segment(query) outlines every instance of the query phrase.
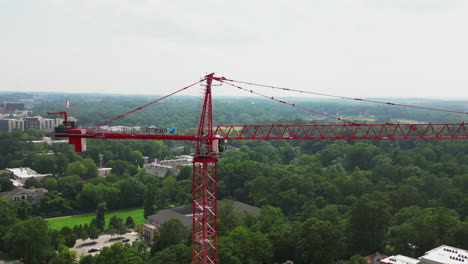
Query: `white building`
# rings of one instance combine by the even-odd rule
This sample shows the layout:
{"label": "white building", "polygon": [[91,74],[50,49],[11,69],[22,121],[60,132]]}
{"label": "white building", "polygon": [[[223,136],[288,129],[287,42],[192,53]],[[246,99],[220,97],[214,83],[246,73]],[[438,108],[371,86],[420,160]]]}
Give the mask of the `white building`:
{"label": "white building", "polygon": [[10,173],[10,177],[11,177],[15,180],[17,180],[23,184],[30,178],[35,178],[39,180],[47,176],[51,176],[53,174],[40,174],[30,168],[25,167],[27,168],[7,168],[6,170]]}
{"label": "white building", "polygon": [[32,143],[37,144],[45,143],[49,145],[51,145],[57,143],[68,143],[68,139],[66,140],[52,140],[52,138],[50,137],[43,137],[42,140],[35,140],[31,141]]}
{"label": "white building", "polygon": [[98,176],[101,177],[106,177],[111,174],[112,168],[98,168]]}
{"label": "white building", "polygon": [[463,249],[443,245],[436,248],[426,252],[424,256],[420,257],[421,264],[459,264],[468,263],[468,251]]}
{"label": "white building", "polygon": [[156,161],[152,163],[148,163],[144,164],[144,166],[145,172],[159,177],[164,177],[168,173],[166,172],[171,172],[172,174],[177,175],[182,167],[187,166],[192,166],[193,157],[188,155],[180,155],[182,156],[177,156],[176,159],[168,160]]}
{"label": "white building", "polygon": [[395,256],[391,256],[381,260],[380,263],[383,264],[416,264],[420,263],[420,260],[416,259],[401,255],[397,255]]}

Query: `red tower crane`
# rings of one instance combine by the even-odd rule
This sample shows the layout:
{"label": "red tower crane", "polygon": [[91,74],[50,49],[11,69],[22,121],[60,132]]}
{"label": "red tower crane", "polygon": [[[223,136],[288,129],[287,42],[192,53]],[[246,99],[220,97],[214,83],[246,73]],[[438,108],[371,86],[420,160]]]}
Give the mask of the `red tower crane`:
{"label": "red tower crane", "polygon": [[[246,89],[232,83],[234,82],[247,84],[251,83],[229,80],[223,77],[216,77],[212,73],[207,75],[202,80],[110,120],[90,129],[77,128],[75,124],[65,123],[56,129],[56,137],[64,137],[69,138],[69,143],[74,145],[77,152],[86,151],[86,138],[103,139],[126,139],[179,140],[196,142],[196,152],[193,162],[192,191],[192,208],[193,216],[192,220],[193,242],[192,260],[194,264],[217,264],[217,184],[218,180],[217,167],[219,151],[219,143],[225,140],[342,140],[350,139],[361,140],[378,139],[382,140],[395,139],[468,139],[468,123],[427,123],[405,124],[395,123],[373,124],[361,124],[324,114]],[[213,81],[224,83],[257,95],[263,96],[278,102],[343,121],[343,124],[282,124],[260,125],[223,125],[213,126],[212,105],[212,85]],[[202,82],[206,82],[202,109],[196,135],[165,135],[143,134],[106,133],[97,131],[97,127],[102,126],[191,87]],[[355,98],[339,97],[354,100],[395,105],[464,114],[468,113],[455,111],[381,102]],[[302,92],[297,90],[267,86],[274,89]],[[63,112],[55,112],[58,114],[67,115]]]}

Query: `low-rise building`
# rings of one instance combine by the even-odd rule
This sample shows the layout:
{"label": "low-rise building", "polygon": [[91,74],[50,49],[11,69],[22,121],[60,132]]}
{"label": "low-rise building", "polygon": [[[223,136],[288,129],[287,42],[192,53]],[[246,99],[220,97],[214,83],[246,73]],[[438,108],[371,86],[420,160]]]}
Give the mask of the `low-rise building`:
{"label": "low-rise building", "polygon": [[[182,224],[188,228],[192,229],[192,204],[188,204],[169,209],[161,210],[157,213],[148,217],[146,223],[142,226],[142,230],[143,238],[147,243],[151,244],[153,240],[156,230],[163,224],[168,221],[172,219],[176,219],[180,220]],[[222,200],[217,203],[221,205],[225,203],[232,203],[233,211],[240,213],[247,213],[260,214],[260,208],[236,201]]]}
{"label": "low-rise building", "polygon": [[47,176],[51,176],[53,174],[42,174],[38,173],[30,168],[26,167],[25,168],[21,167],[22,168],[9,168],[5,169],[10,173],[10,178],[17,180],[23,184],[29,179],[31,178],[35,178],[39,180]]}
{"label": "low-rise building", "polygon": [[27,201],[27,202],[32,205],[41,203],[40,202],[40,198],[49,192],[45,189],[43,188],[31,189],[27,189],[20,187],[19,187],[7,192],[0,192],[0,197],[2,197],[8,200],[13,203],[15,202],[19,202],[23,200]]}
{"label": "low-rise building", "polygon": [[444,245],[443,245],[436,248],[426,252],[425,255],[420,257],[420,264],[459,264],[468,263],[468,251],[466,250],[453,247]]}

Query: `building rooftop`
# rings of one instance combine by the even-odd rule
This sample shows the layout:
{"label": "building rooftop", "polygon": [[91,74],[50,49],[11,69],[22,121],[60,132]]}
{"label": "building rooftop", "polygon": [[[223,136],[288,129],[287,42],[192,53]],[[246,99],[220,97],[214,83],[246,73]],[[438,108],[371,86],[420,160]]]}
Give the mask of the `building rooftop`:
{"label": "building rooftop", "polygon": [[378,252],[375,253],[364,257],[368,264],[380,263],[381,260],[387,258],[388,258],[388,256],[380,253]]}
{"label": "building rooftop", "polygon": [[26,167],[24,168],[7,168],[6,170],[13,174],[17,177],[22,178],[40,177],[44,177],[49,175],[51,174],[40,174],[30,168]]}
{"label": "building rooftop", "polygon": [[10,180],[13,184],[15,187],[22,187],[25,185],[19,180],[10,179]]}
{"label": "building rooftop", "polygon": [[[192,226],[192,204],[188,204],[169,209],[161,210],[157,213],[148,217],[148,223],[159,226],[172,219],[177,219],[181,221],[184,226],[191,228]],[[240,202],[236,201],[232,201],[233,203],[233,210],[237,212],[245,212],[259,214],[260,208],[256,207]],[[230,202],[226,200],[217,201],[220,206],[221,204]]]}
{"label": "building rooftop", "polygon": [[456,264],[468,263],[468,251],[466,250],[453,247],[449,246],[443,245],[434,249],[427,251],[425,255],[419,258],[423,262],[427,261],[433,263]]}
{"label": "building rooftop", "polygon": [[401,255],[397,255],[395,256],[391,256],[381,260],[381,263],[402,264],[416,264],[420,263],[420,260],[416,259]]}
{"label": "building rooftop", "polygon": [[26,189],[21,187],[19,187],[7,192],[2,192],[1,191],[0,196],[12,195],[29,194],[37,193],[41,193],[43,194],[48,193],[48,190],[47,190],[43,188],[30,189]]}

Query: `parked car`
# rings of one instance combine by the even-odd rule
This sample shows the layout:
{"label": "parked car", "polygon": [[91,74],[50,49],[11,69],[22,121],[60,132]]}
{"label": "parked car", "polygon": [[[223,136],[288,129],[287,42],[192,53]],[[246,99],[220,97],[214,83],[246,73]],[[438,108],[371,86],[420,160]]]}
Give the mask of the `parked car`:
{"label": "parked car", "polygon": [[88,250],[88,254],[89,253],[100,251],[104,248],[101,247],[96,247],[98,248],[92,248]]}
{"label": "parked car", "polygon": [[127,238],[123,239],[122,242],[125,242],[123,243],[128,242],[131,240]]}

